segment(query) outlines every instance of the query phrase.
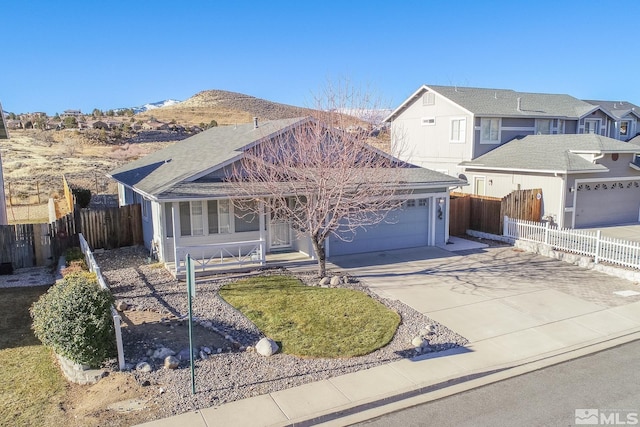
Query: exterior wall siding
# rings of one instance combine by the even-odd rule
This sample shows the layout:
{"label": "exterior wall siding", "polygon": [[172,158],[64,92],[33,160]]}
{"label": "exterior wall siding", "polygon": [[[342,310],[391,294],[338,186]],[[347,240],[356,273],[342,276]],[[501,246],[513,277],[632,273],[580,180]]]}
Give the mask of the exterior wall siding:
{"label": "exterior wall siding", "polygon": [[[434,105],[423,105],[423,100],[421,96],[392,122],[392,134],[394,145],[401,154],[400,157],[405,161],[434,170],[445,171],[452,176],[456,176],[460,171],[457,164],[470,158],[473,133],[472,116],[456,105],[436,94]],[[450,143],[451,118],[466,118],[466,139],[464,143]],[[435,118],[435,123],[431,125],[422,125],[423,118]]]}

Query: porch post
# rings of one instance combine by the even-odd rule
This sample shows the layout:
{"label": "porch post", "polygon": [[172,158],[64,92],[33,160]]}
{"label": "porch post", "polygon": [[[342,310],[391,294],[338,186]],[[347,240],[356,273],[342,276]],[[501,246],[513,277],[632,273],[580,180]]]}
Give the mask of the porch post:
{"label": "porch post", "polygon": [[179,269],[179,264],[180,260],[178,258],[178,253],[177,249],[178,247],[180,230],[179,229],[179,210],[176,202],[172,202],[172,221],[174,250],[174,254],[175,272],[177,276]]}
{"label": "porch post", "polygon": [[265,265],[266,259],[266,234],[265,227],[266,223],[265,218],[265,204],[263,200],[258,201],[259,211],[259,219],[260,241],[260,249],[261,247],[260,261],[261,265]]}

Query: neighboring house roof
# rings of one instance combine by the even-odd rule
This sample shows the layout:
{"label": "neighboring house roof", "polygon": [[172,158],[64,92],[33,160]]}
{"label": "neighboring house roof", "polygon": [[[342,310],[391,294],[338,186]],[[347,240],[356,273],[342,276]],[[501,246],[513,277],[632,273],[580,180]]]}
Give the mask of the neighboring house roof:
{"label": "neighboring house roof", "polygon": [[428,91],[433,91],[449,99],[476,116],[493,117],[552,117],[578,119],[600,108],[566,94],[553,94],[518,92],[507,89],[498,89],[429,85],[424,85],[387,117],[384,121],[391,121],[412,103]]}
{"label": "neighboring house roof", "polygon": [[8,139],[9,137],[7,127],[5,120],[4,112],[3,111],[1,103],[0,106],[0,139]]}
{"label": "neighboring house roof", "polygon": [[[110,176],[123,184],[153,197],[165,199],[177,198],[200,197],[216,195],[236,195],[234,183],[208,179],[207,175],[240,159],[247,148],[281,134],[312,119],[308,118],[281,119],[262,123],[256,128],[253,123],[233,126],[214,127],[121,167],[111,172]],[[465,181],[440,173],[411,165],[403,170],[403,184],[409,187],[421,184],[431,187],[446,187],[466,185]]]}
{"label": "neighboring house roof", "polygon": [[624,101],[612,101],[590,100],[586,100],[584,101],[593,105],[598,105],[610,115],[618,120],[624,117],[629,114],[632,114],[639,118],[640,118],[640,107],[628,102]]}
{"label": "neighboring house roof", "polygon": [[565,135],[531,135],[513,140],[471,161],[463,162],[459,165],[469,169],[524,171],[551,173],[572,173],[605,172],[609,170],[601,164],[595,164],[579,154],[628,153],[635,153],[640,151],[638,146],[595,134],[567,134]]}

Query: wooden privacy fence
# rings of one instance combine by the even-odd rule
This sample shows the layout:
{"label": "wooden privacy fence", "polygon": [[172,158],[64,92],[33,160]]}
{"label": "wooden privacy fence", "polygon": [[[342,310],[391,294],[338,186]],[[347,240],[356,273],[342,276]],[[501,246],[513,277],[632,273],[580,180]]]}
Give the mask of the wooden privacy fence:
{"label": "wooden privacy fence", "polygon": [[69,246],[77,245],[75,222],[70,214],[50,224],[21,224],[0,226],[0,263],[11,263],[13,268],[24,268],[51,265]]}
{"label": "wooden privacy fence", "polygon": [[51,265],[70,247],[79,245],[79,233],[82,231],[92,249],[108,249],[143,244],[141,213],[140,204],[111,208],[103,210],[77,210],[49,224],[23,224],[0,226],[0,263],[11,263],[14,269],[30,267]]}
{"label": "wooden privacy fence", "polygon": [[112,249],[124,246],[130,246],[143,244],[143,237],[141,215],[141,208],[140,204],[133,204],[120,207],[96,210],[80,210],[80,229],[82,233],[92,250],[99,249]]}
{"label": "wooden privacy fence", "polygon": [[451,193],[450,208],[450,235],[463,237],[468,229],[498,235],[502,234],[502,220],[504,216],[533,221],[541,220],[542,204],[542,190],[538,189],[530,190],[517,190],[502,198],[475,195],[460,193]]}

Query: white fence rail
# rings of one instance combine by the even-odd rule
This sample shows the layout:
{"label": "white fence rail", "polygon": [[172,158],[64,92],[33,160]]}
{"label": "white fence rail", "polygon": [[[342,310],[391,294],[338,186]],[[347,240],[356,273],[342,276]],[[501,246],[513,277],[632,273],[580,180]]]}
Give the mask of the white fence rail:
{"label": "white fence rail", "polygon": [[629,241],[603,236],[600,230],[593,231],[570,229],[561,229],[548,223],[542,223],[513,219],[505,216],[503,234],[510,238],[546,244],[556,249],[571,253],[593,257],[596,264],[604,262],[631,268],[640,269],[640,242]]}
{"label": "white fence rail", "polygon": [[253,240],[249,241],[192,246],[177,247],[175,253],[175,264],[176,274],[186,271],[185,261],[185,257],[188,252],[195,263],[195,268],[203,271],[208,267],[231,266],[235,265],[256,264],[265,265],[266,243],[264,240]]}
{"label": "white fence rail", "polygon": [[[96,274],[99,285],[103,289],[109,290],[109,289],[101,273],[100,268],[96,262],[93,254],[90,249],[89,245],[83,235],[79,232],[79,240],[81,249],[85,257],[85,260],[90,271]],[[115,330],[118,359],[119,368],[121,371],[125,369],[125,362],[121,326],[121,318],[114,306],[112,305],[110,309],[113,318]]]}

